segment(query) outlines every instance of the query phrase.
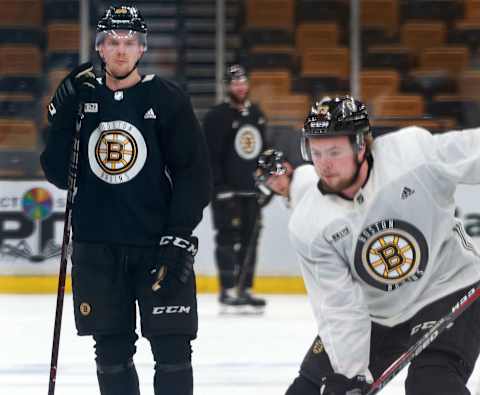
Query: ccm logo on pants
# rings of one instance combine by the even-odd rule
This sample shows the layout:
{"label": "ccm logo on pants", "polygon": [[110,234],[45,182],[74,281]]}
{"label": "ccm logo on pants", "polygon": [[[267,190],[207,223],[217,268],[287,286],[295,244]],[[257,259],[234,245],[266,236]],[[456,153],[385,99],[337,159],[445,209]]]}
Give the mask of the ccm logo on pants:
{"label": "ccm logo on pants", "polygon": [[192,307],[188,306],[154,306],[152,312],[153,315],[168,314],[189,314]]}

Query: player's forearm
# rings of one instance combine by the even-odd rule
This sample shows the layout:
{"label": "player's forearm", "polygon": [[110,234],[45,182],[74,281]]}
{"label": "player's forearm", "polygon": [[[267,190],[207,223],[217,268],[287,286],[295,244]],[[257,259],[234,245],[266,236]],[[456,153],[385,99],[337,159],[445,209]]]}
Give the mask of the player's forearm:
{"label": "player's forearm", "polygon": [[73,133],[72,131],[62,130],[58,130],[51,126],[50,125],[47,136],[47,142],[45,148],[40,157],[40,162],[47,180],[61,189],[66,189],[67,187],[69,163],[72,149]]}
{"label": "player's forearm", "polygon": [[301,268],[310,301],[312,305],[317,322],[319,335],[323,343],[335,373],[341,374],[347,377],[352,377],[356,375],[369,375],[368,371],[370,344],[371,321],[362,291],[359,285],[353,280],[345,263],[338,259],[335,253],[326,249],[323,258],[317,255],[315,260],[305,257],[301,257]]}
{"label": "player's forearm", "polygon": [[178,171],[172,175],[173,187],[171,200],[169,220],[167,224],[170,233],[179,234],[185,234],[189,235],[202,219],[203,213],[203,209],[209,204],[212,194],[212,185],[210,168],[207,162],[197,161],[199,162],[189,168]]}

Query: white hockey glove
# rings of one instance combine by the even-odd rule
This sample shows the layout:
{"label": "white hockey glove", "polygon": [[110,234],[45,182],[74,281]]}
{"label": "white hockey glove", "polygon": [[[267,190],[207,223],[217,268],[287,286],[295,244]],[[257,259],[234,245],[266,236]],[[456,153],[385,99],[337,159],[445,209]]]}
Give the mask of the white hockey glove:
{"label": "white hockey glove", "polygon": [[361,395],[366,393],[369,387],[369,385],[366,380],[365,376],[360,375],[349,379],[343,375],[339,374],[333,374],[327,376],[322,379],[322,384],[320,390],[320,395]]}
{"label": "white hockey glove", "polygon": [[165,295],[174,293],[178,289],[188,282],[193,273],[194,259],[197,252],[198,244],[198,239],[195,237],[184,238],[176,236],[163,236],[160,241],[156,254],[154,266],[149,270],[153,278],[152,290]]}

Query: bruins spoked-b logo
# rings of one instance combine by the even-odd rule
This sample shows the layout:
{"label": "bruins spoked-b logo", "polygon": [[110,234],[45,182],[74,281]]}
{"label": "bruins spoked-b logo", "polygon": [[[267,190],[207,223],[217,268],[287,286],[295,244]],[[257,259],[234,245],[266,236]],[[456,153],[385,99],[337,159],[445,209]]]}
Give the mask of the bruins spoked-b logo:
{"label": "bruins spoked-b logo", "polygon": [[393,291],[406,282],[415,281],[423,276],[428,260],[428,248],[425,238],[418,229],[411,224],[397,219],[386,219],[370,225],[362,230],[358,238],[355,254],[355,268],[360,277],[369,284],[384,291]]}
{"label": "bruins spoked-b logo", "polygon": [[102,122],[92,133],[89,140],[88,150],[88,154],[90,166],[95,175],[105,182],[112,184],[116,184],[128,182],[136,176],[144,166],[147,155],[147,151],[145,141],[142,135],[138,129],[130,123],[123,121],[113,121],[111,122]]}
{"label": "bruins spoked-b logo", "polygon": [[245,124],[239,128],[235,137],[235,149],[238,155],[242,158],[247,160],[254,159],[260,154],[263,145],[262,138],[260,133],[256,127],[250,124]]}

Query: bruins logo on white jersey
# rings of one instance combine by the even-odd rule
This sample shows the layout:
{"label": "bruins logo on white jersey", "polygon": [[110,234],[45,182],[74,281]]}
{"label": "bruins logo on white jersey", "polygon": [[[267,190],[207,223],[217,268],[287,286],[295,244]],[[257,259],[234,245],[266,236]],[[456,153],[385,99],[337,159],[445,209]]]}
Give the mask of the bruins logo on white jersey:
{"label": "bruins logo on white jersey", "polygon": [[147,155],[146,143],[142,135],[138,129],[130,123],[123,121],[114,121],[110,122],[102,122],[92,133],[89,140],[88,149],[88,155],[90,166],[94,174],[103,181],[112,184],[116,184],[128,182],[136,176],[144,166]]}
{"label": "bruins logo on white jersey", "polygon": [[393,291],[406,282],[418,280],[423,274],[428,261],[428,248],[425,238],[417,228],[410,224],[396,219],[388,219],[374,223],[363,229],[358,238],[355,254],[355,263],[356,271],[363,280],[369,284],[384,291]]}
{"label": "bruins logo on white jersey", "polygon": [[235,149],[237,153],[240,157],[244,159],[249,160],[257,158],[261,151],[263,143],[261,135],[258,129],[254,126],[250,124],[245,124],[239,128],[235,137]]}

